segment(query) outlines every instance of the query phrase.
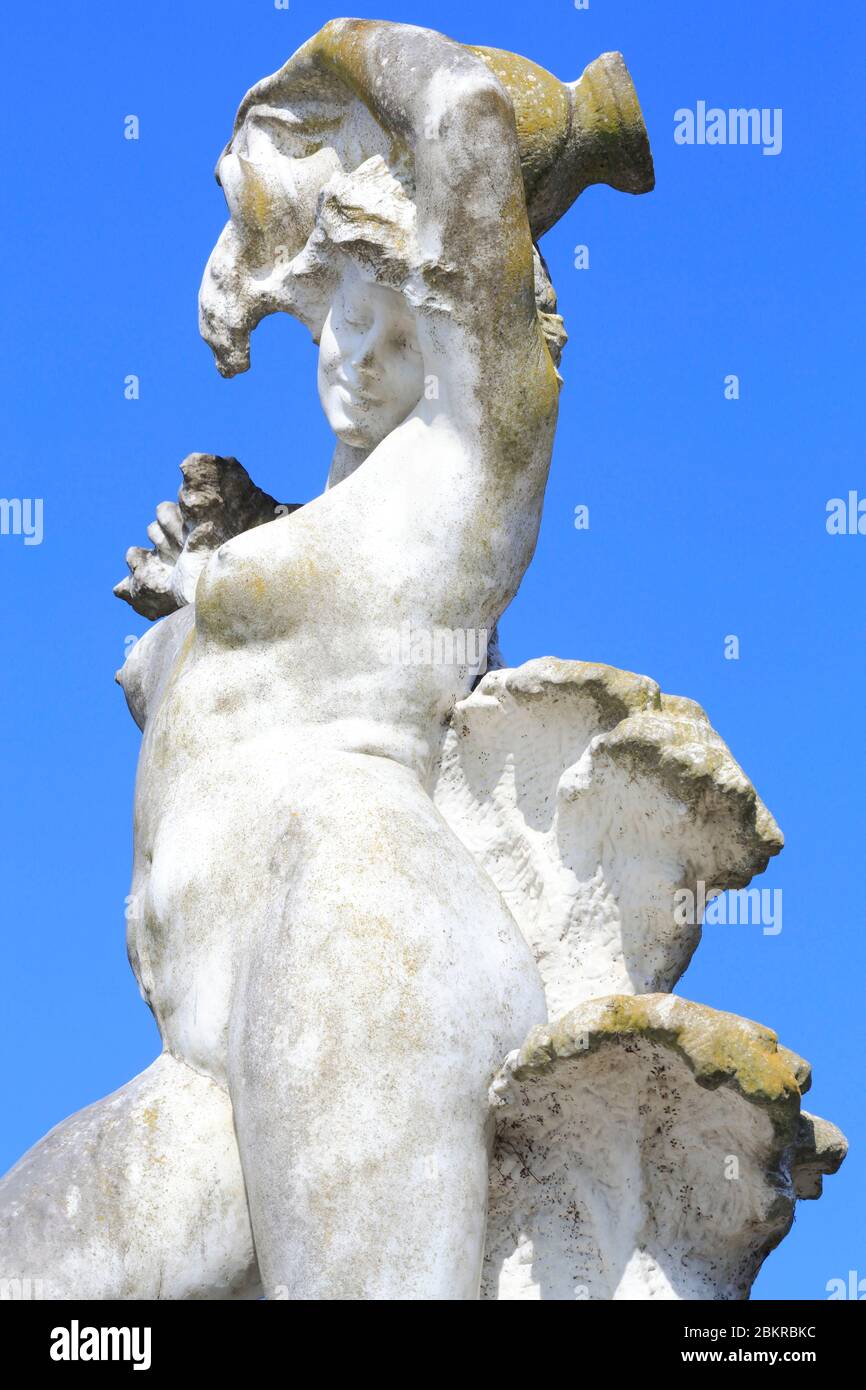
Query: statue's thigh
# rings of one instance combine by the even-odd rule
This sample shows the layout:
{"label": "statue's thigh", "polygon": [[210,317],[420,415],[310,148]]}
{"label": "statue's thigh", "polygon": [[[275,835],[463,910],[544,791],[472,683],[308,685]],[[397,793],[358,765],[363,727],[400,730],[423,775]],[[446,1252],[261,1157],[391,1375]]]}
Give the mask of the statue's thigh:
{"label": "statue's thigh", "polygon": [[0,1264],[6,1297],[34,1296],[49,1299],[193,1299],[254,1298],[260,1293],[229,1097],[223,1089],[165,1053],[152,1066],[115,1093],[65,1120],[25,1155],[0,1184]]}
{"label": "statue's thigh", "polygon": [[534,963],[491,884],[483,877],[415,781],[370,758],[304,805],[290,885],[250,946],[235,1002],[229,1046],[229,1078],[265,1296],[318,1299],[471,1299],[477,1297],[487,1190],[487,1091],[494,1069],[543,1008]]}

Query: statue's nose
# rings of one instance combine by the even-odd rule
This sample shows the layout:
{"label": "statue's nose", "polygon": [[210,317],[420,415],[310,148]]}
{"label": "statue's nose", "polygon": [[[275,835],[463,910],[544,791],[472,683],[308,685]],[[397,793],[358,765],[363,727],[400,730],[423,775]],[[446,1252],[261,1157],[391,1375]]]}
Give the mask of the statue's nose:
{"label": "statue's nose", "polygon": [[374,322],[355,346],[350,356],[351,366],[360,375],[375,374],[383,330],[382,325]]}

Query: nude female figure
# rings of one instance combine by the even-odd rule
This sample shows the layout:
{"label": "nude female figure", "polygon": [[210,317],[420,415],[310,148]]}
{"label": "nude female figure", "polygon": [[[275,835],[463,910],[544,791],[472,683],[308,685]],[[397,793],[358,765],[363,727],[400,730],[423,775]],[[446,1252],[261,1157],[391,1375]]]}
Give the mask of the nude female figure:
{"label": "nude female figure", "polygon": [[[338,443],[327,490],[310,504],[225,542],[188,581],[194,600],[142,639],[122,678],[144,730],[136,792],[130,959],[163,1035],[164,1056],[122,1091],[64,1123],[25,1157],[0,1188],[3,1272],[44,1280],[46,1297],[285,1297],[296,1299],[476,1299],[484,1239],[488,1152],[487,1089],[497,1065],[546,1014],[537,967],[501,897],[434,807],[424,784],[452,705],[469,692],[477,672],[470,664],[395,661],[391,637],[404,620],[425,631],[490,632],[516,592],[536,542],[557,414],[558,378],[537,309],[533,252],[512,105],[501,84],[474,54],[427,30],[339,21],[310,41],[308,61],[344,78],[414,159],[414,208],[379,158],[327,181],[312,240],[291,272],[310,322],[323,285],[333,287],[320,341],[319,391]],[[219,359],[241,351],[205,283],[202,315]]]}

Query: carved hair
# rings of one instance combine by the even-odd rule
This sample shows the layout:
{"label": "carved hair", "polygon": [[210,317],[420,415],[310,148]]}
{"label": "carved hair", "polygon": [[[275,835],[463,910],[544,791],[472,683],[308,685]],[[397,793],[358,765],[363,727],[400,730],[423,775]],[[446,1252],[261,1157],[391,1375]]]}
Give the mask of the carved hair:
{"label": "carved hair", "polygon": [[[318,342],[343,269],[343,259],[349,257],[365,276],[400,293],[417,309],[448,312],[447,298],[435,286],[448,283],[448,268],[424,262],[417,242],[415,204],[378,154],[350,174],[334,173],[319,195],[314,229],[302,251],[291,261],[285,289],[291,300],[293,311],[308,327]],[[558,366],[567,336],[562,318],[556,311],[556,296],[544,262],[537,249],[533,247],[536,303],[540,322],[554,364]]]}

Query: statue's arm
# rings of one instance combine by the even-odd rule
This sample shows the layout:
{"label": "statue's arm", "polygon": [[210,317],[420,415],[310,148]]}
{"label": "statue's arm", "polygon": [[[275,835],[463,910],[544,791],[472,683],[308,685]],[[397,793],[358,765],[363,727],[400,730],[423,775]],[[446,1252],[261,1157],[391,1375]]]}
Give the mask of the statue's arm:
{"label": "statue's arm", "polygon": [[520,431],[534,432],[538,420],[556,410],[556,375],[538,323],[534,289],[533,251],[512,101],[500,82],[480,58],[440,33],[407,25],[347,19],[331,21],[295,56],[308,88],[310,68],[320,71],[325,85],[332,87],[335,79],[361,99],[379,124],[410,149],[414,159],[419,243],[428,266],[427,279],[448,309],[431,323],[420,322],[426,359],[448,389],[448,410],[453,419],[481,429],[488,442],[499,436],[510,457],[519,454]]}

